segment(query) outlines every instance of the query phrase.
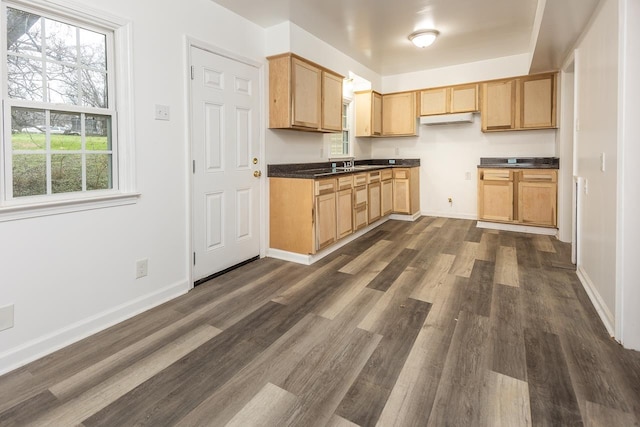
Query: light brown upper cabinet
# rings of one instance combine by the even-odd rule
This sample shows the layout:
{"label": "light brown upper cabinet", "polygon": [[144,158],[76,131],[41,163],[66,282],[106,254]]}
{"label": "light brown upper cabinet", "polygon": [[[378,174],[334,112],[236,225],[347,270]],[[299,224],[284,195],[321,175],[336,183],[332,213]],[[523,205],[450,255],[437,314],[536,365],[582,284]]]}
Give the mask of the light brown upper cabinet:
{"label": "light brown upper cabinet", "polygon": [[416,126],[417,121],[416,112],[416,92],[403,92],[399,93],[386,94],[382,95],[382,136],[415,136],[417,131]]}
{"label": "light brown upper cabinet", "polygon": [[342,84],[343,76],[296,55],[291,53],[287,53],[267,58],[269,62],[269,128],[290,129],[324,132],[340,132],[342,128]]}
{"label": "light brown upper cabinet", "polygon": [[470,84],[447,87],[427,89],[420,91],[420,116],[435,115],[454,113],[473,112],[478,111],[478,84]]}
{"label": "light brown upper cabinet", "polygon": [[382,95],[374,91],[368,90],[366,91],[359,91],[354,93],[356,109],[356,137],[382,136]]}
{"label": "light brown upper cabinet", "polygon": [[524,129],[545,128],[552,128],[556,126],[556,96],[557,74],[538,75],[523,77],[519,79],[519,91],[521,95],[520,110],[520,127]]}
{"label": "light brown upper cabinet", "polygon": [[482,83],[482,128],[483,132],[494,131],[538,129],[556,128],[556,120],[557,73],[548,73]]}

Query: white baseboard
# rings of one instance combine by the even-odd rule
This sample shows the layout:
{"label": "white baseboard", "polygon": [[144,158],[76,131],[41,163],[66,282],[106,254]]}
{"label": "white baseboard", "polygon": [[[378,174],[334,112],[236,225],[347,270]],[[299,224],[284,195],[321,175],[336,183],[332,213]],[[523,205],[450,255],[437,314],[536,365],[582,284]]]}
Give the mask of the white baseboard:
{"label": "white baseboard", "polygon": [[121,305],[77,322],[61,329],[30,341],[24,344],[0,354],[0,375],[13,370],[96,333],[186,293],[191,287],[187,280],[166,287],[158,291],[127,302]]}
{"label": "white baseboard", "polygon": [[428,211],[420,213],[423,216],[437,217],[457,219],[476,220],[477,216],[474,214],[455,213],[439,212]]}
{"label": "white baseboard", "polygon": [[[265,256],[283,260],[305,265],[310,265],[316,262],[334,252],[349,243],[393,218],[393,215],[381,219],[354,233],[340,240],[331,246],[320,251],[315,254],[301,254],[272,248],[268,248]],[[408,215],[399,215],[403,217],[411,217]],[[406,221],[408,219],[401,219]]]}
{"label": "white baseboard", "polygon": [[514,224],[500,223],[489,222],[483,221],[477,221],[477,227],[480,228],[493,229],[498,230],[519,232],[533,234],[539,234],[544,235],[557,236],[558,230],[555,228],[551,228],[530,226]]}
{"label": "white baseboard", "polygon": [[416,214],[391,214],[388,219],[395,220],[406,221],[411,222],[415,221],[423,215],[419,212],[414,213]]}
{"label": "white baseboard", "polygon": [[610,336],[615,337],[615,322],[614,317],[606,305],[589,276],[581,265],[577,265],[576,273],[585,290],[601,319]]}

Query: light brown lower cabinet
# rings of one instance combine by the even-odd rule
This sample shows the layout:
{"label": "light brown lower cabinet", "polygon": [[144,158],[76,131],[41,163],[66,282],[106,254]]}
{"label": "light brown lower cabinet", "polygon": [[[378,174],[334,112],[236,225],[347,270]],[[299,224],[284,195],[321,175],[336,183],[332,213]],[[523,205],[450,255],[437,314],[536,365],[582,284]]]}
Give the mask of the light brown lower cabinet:
{"label": "light brown lower cabinet", "polygon": [[381,182],[381,214],[383,217],[388,215],[392,213],[393,209],[393,179],[386,179]]}
{"label": "light brown lower cabinet", "polygon": [[[270,192],[270,218],[269,222],[270,248],[303,254],[314,254],[339,240],[393,212],[402,213],[394,210],[393,206],[408,206],[408,212],[419,207],[418,168],[400,168],[366,172],[355,173],[337,178],[316,179],[282,178],[273,177],[269,178]],[[394,190],[396,180],[390,177],[400,170],[398,177],[404,192],[397,203]]]}
{"label": "light brown lower cabinet", "polygon": [[336,242],[337,227],[336,206],[336,193],[331,193],[317,196],[316,201],[315,217],[316,223],[316,235],[317,237],[316,250],[322,249]]}
{"label": "light brown lower cabinet", "polygon": [[521,171],[518,183],[518,216],[521,223],[529,225],[536,225],[552,227],[557,227],[557,172],[554,170],[532,170],[530,171]]}
{"label": "light brown lower cabinet", "polygon": [[365,173],[353,174],[354,196],[354,208],[353,212],[354,220],[354,231],[364,228],[368,225],[368,202],[367,179],[367,174]]}
{"label": "light brown lower cabinet", "polygon": [[368,185],[368,222],[372,223],[376,221],[381,218],[381,186],[380,182],[376,182]]}
{"label": "light brown lower cabinet", "polygon": [[369,172],[367,180],[368,184],[368,222],[372,223],[381,218],[381,183],[380,185],[381,173],[382,172],[379,170]]}
{"label": "light brown lower cabinet", "polygon": [[487,221],[511,223],[536,226],[557,227],[557,170],[541,169],[492,169],[480,168],[478,172],[478,219]]}
{"label": "light brown lower cabinet", "polygon": [[353,189],[350,187],[339,191],[337,194],[337,239],[340,239],[352,233],[354,228],[353,225],[354,217],[353,213],[354,209]]}
{"label": "light brown lower cabinet", "polygon": [[483,220],[492,221],[511,222],[514,218],[514,185],[513,170],[507,169],[480,169],[478,183],[479,187],[478,192],[478,217]]}
{"label": "light brown lower cabinet", "polygon": [[419,167],[412,168],[399,168],[393,169],[393,213],[408,214],[413,215],[419,211]]}

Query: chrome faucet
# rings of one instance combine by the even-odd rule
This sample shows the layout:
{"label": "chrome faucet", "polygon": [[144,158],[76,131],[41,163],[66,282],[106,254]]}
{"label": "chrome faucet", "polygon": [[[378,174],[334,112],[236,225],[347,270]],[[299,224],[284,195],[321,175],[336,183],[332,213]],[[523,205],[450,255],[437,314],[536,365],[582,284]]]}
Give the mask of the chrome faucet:
{"label": "chrome faucet", "polygon": [[354,166],[353,161],[354,163],[354,159],[352,158],[349,159],[344,161],[343,163],[343,167],[348,168],[352,168]]}

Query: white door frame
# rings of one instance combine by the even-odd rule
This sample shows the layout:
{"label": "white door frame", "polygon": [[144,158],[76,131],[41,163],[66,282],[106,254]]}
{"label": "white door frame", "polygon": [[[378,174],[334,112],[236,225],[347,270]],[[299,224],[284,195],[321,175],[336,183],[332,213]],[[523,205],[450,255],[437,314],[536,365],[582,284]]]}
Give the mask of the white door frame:
{"label": "white door frame", "polygon": [[260,225],[259,242],[260,258],[264,257],[266,252],[266,191],[267,187],[266,182],[267,177],[265,159],[266,152],[265,147],[265,109],[264,105],[265,81],[265,64],[239,55],[196,38],[185,36],[185,69],[186,117],[186,129],[188,142],[186,157],[188,161],[186,166],[187,180],[187,227],[185,231],[187,234],[188,250],[186,255],[187,269],[189,273],[189,289],[193,289],[193,255],[194,251],[193,236],[193,175],[192,171],[193,157],[193,136],[192,125],[193,113],[191,108],[192,104],[191,87],[191,67],[192,63],[191,52],[192,47],[198,48],[254,67],[258,69],[260,87],[258,92],[260,109],[258,113],[259,121],[259,160],[258,169],[262,174],[259,186],[260,193],[259,198],[259,221]]}

